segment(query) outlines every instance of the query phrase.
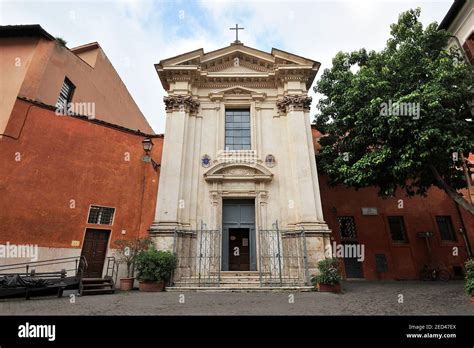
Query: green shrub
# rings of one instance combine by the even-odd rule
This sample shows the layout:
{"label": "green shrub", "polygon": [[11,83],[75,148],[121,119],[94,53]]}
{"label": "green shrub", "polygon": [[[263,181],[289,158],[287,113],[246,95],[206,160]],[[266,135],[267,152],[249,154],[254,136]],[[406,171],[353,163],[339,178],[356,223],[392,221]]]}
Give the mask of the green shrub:
{"label": "green shrub", "polygon": [[169,251],[159,251],[153,248],[139,253],[136,260],[137,268],[137,279],[140,281],[162,281],[167,282],[171,277],[173,271],[176,267],[177,263],[176,255]]}
{"label": "green shrub", "polygon": [[136,259],[140,252],[148,249],[152,243],[151,238],[137,238],[128,240],[124,239],[116,240],[115,245],[118,249],[117,263],[121,264],[125,264],[127,268],[127,278],[134,277]]}
{"label": "green shrub", "polygon": [[338,267],[339,267],[339,262],[337,258],[331,258],[329,259],[325,259],[318,262],[318,268],[321,274],[312,276],[311,281],[313,285],[317,283],[329,285],[334,285],[340,282],[341,278]]}
{"label": "green shrub", "polygon": [[474,296],[474,279],[467,279],[464,287],[465,291],[471,296]]}
{"label": "green shrub", "polygon": [[470,259],[465,263],[466,275],[466,281],[464,289],[469,295],[474,296],[474,259]]}

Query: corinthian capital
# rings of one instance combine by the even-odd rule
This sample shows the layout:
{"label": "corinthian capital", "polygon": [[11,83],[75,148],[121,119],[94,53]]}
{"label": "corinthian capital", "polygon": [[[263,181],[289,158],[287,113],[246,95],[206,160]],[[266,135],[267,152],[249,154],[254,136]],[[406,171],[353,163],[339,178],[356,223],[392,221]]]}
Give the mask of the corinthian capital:
{"label": "corinthian capital", "polygon": [[309,110],[313,98],[305,95],[293,95],[295,96],[289,95],[291,96],[284,96],[283,99],[278,100],[276,104],[279,111],[285,113],[292,111],[303,110]]}
{"label": "corinthian capital", "polygon": [[184,112],[197,113],[200,103],[199,101],[195,100],[190,96],[177,95],[175,96],[165,96],[164,99],[165,107],[166,111],[174,111],[176,110]]}

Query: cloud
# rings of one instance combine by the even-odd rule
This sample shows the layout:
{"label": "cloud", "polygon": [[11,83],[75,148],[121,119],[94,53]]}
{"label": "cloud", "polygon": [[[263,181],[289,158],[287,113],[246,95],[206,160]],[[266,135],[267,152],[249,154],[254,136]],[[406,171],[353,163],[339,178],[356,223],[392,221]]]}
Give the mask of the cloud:
{"label": "cloud", "polygon": [[373,1],[367,0],[347,1],[305,1],[301,2],[287,1],[179,1],[175,2],[159,1],[0,1],[0,24],[40,24],[54,36],[62,36],[71,47],[94,41],[99,42],[147,119],[156,132],[164,132],[165,113],[162,99],[165,94],[153,65],[163,59],[200,48],[209,51],[228,45],[234,38],[235,33],[228,30],[237,23],[245,28],[238,38],[248,46],[267,51],[275,47],[322,62],[322,69],[330,67],[332,58],[339,50],[350,51],[364,47],[368,49],[382,49],[388,37],[390,24],[396,21],[400,12],[418,6],[422,7],[422,21],[426,24],[433,21],[441,21],[451,5],[451,1]]}

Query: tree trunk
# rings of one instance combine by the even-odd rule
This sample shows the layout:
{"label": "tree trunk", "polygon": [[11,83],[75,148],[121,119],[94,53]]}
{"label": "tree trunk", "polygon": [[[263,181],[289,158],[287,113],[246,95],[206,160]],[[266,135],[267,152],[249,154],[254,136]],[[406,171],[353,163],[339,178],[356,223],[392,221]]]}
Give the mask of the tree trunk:
{"label": "tree trunk", "polygon": [[474,205],[471,204],[464,199],[461,194],[460,194],[446,183],[440,175],[436,168],[432,165],[430,165],[430,168],[436,180],[442,189],[457,203],[471,214],[474,215]]}

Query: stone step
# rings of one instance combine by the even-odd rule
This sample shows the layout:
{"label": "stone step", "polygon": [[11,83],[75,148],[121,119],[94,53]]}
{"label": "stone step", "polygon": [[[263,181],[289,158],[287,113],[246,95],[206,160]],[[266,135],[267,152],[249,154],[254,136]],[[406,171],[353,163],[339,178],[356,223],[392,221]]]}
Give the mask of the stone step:
{"label": "stone step", "polygon": [[114,289],[108,289],[102,288],[100,289],[83,289],[82,293],[81,291],[81,296],[93,295],[106,294],[112,294],[115,292]]}
{"label": "stone step", "polygon": [[[256,283],[254,282],[260,283],[260,277],[252,277],[230,276],[221,276],[220,281],[222,283]],[[187,277],[182,279],[176,282],[198,282],[200,277]],[[299,278],[282,277],[282,281],[286,283],[291,282],[298,282]],[[200,282],[204,282],[210,278],[203,277]],[[271,280],[265,277],[261,279],[263,282]],[[278,282],[280,278],[272,278],[273,282]],[[217,281],[217,277],[213,278],[213,280]]]}
{"label": "stone step", "polygon": [[173,286],[175,287],[167,287],[165,291],[174,292],[190,291],[201,292],[287,292],[291,291],[304,292],[314,291],[314,286],[295,286],[273,287],[228,287],[224,286],[216,287],[207,287],[187,286],[179,287]]}
{"label": "stone step", "polygon": [[[219,285],[215,283],[214,284],[208,283],[201,283],[201,286],[199,286],[197,282],[196,283],[190,282],[175,282],[173,287],[216,287],[237,288],[253,288],[268,287],[272,287],[269,283],[263,284],[263,286],[260,285],[260,282],[221,282]],[[305,286],[300,283],[295,282],[294,284],[290,285],[286,284],[286,285],[281,286],[277,283],[273,283],[274,285],[273,287],[294,287]]]}
{"label": "stone step", "polygon": [[[260,272],[258,271],[223,271],[219,272],[210,272],[211,275],[216,276],[220,274],[221,277],[226,276],[239,276],[258,277],[260,276]],[[263,271],[262,275],[270,275],[270,273],[264,272]]]}

